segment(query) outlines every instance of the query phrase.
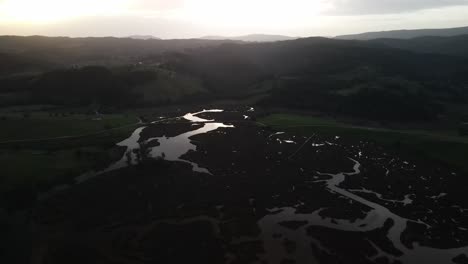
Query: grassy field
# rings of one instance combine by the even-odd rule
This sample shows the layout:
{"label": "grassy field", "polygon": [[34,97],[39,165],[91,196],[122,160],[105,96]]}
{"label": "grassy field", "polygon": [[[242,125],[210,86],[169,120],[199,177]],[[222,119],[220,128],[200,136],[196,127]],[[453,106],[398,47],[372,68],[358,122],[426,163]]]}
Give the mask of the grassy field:
{"label": "grassy field", "polygon": [[23,140],[48,138],[85,135],[107,130],[114,128],[133,124],[139,122],[135,116],[127,115],[106,115],[102,116],[102,120],[94,120],[92,116],[79,114],[62,116],[51,116],[47,113],[43,112],[34,112],[26,115],[10,113],[1,115],[0,124],[0,142],[16,140]]}
{"label": "grassy field", "polygon": [[1,114],[0,124],[0,167],[3,171],[0,175],[0,195],[13,191],[24,189],[34,192],[44,190],[53,185],[67,182],[82,173],[105,166],[113,160],[120,158],[122,154],[119,149],[115,148],[116,143],[128,137],[135,128],[138,121],[135,115],[103,115],[100,120],[95,120],[95,116],[77,114],[61,116],[52,116],[44,112],[32,112],[26,117],[21,114],[13,113]]}
{"label": "grassy field", "polygon": [[398,147],[398,151],[403,151],[412,155],[417,155],[432,160],[440,161],[449,166],[456,167],[468,173],[468,138],[455,136],[443,133],[437,133],[429,131],[417,130],[397,130],[355,126],[330,119],[310,116],[279,114],[275,114],[266,117],[258,121],[262,124],[267,125],[279,130],[297,133],[303,135],[311,135],[316,134],[328,136],[341,136],[351,139],[373,141],[386,146],[394,148]]}
{"label": "grassy field", "polygon": [[[65,177],[91,169],[94,166],[92,160],[85,158],[79,159],[75,153],[78,153],[78,149],[69,149],[52,152],[43,152],[36,150],[24,150],[10,151],[3,151],[0,155],[0,163],[3,169],[0,191],[7,191],[10,189],[21,186],[33,186],[39,188],[52,183],[60,177]],[[93,153],[102,154],[101,149],[96,148]]]}

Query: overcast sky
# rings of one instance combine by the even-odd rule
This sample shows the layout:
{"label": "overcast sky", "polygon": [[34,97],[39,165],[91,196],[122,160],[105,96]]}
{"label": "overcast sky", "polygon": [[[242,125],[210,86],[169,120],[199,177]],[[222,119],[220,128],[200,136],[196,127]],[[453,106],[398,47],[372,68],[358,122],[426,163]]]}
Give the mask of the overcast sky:
{"label": "overcast sky", "polygon": [[187,38],[214,35],[232,36],[256,33],[275,34],[294,36],[331,36],[352,33],[398,29],[437,28],[468,26],[468,0],[0,0],[0,35],[14,35],[89,36],[111,36],[152,35],[163,38]]}

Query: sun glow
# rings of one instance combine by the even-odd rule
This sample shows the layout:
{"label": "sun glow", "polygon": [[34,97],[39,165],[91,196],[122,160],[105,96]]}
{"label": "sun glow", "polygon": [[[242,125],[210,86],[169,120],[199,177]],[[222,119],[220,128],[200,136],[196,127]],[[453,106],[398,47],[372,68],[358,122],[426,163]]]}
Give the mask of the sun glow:
{"label": "sun glow", "polygon": [[311,21],[327,8],[326,0],[208,0],[105,0],[0,0],[0,22],[9,23],[31,23],[29,24],[59,22],[65,20],[90,16],[119,16],[126,15],[138,17],[151,17],[190,22],[188,23],[214,26],[233,26],[238,27],[257,26],[281,27],[293,24],[307,23]]}
{"label": "sun glow", "polygon": [[292,0],[288,1],[274,0],[238,0],[234,1],[224,0],[186,0],[185,5],[179,14],[180,18],[193,21],[192,22],[209,25],[232,26],[274,26],[278,27],[298,23],[306,23],[314,19],[321,12],[328,7],[323,0]]}
{"label": "sun glow", "polygon": [[331,0],[0,0],[0,25],[3,30],[0,34],[36,34],[71,35],[75,36],[84,35],[131,35],[136,33],[157,35],[164,38],[181,37],[196,37],[202,35],[239,35],[256,33],[292,35],[303,35],[306,29],[316,28],[326,22],[322,16],[330,7]]}
{"label": "sun glow", "polygon": [[0,21],[5,22],[18,23],[44,23],[53,22],[85,16],[101,15],[116,14],[124,10],[128,4],[128,0],[82,0],[78,1],[56,0],[4,0],[0,2]]}

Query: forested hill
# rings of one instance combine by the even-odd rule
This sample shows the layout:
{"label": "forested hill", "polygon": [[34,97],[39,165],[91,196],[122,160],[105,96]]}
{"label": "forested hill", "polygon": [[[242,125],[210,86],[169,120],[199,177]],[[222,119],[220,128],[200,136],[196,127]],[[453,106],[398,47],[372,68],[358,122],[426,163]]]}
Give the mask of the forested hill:
{"label": "forested hill", "polygon": [[[52,38],[35,37],[30,38],[4,37],[0,43],[0,51],[9,56],[9,62],[1,67],[3,76],[0,80],[0,104],[31,103],[67,104],[79,105],[94,103],[117,107],[167,104],[179,102],[196,102],[222,98],[242,98],[260,94],[264,98],[257,103],[267,106],[278,106],[322,111],[332,114],[343,114],[383,120],[388,119],[400,120],[433,119],[443,114],[447,105],[468,103],[468,58],[461,56],[415,52],[401,46],[394,48],[388,43],[373,41],[353,41],[322,38],[309,38],[287,41],[265,43],[195,40],[140,40],[105,38],[87,39]],[[32,69],[20,75],[7,67],[8,64],[17,65],[17,70]],[[414,47],[423,49],[425,42],[414,42]],[[464,41],[460,36],[460,43]]]}
{"label": "forested hill", "polygon": [[206,48],[187,53],[177,59],[172,60],[172,65],[180,71],[185,71],[197,75],[204,76],[213,89],[230,90],[246,89],[249,85],[262,78],[309,77],[325,78],[323,76],[342,74],[362,69],[388,76],[398,76],[421,81],[444,80],[449,79],[453,82],[466,82],[468,78],[465,74],[467,67],[467,58],[439,55],[425,55],[397,49],[368,45],[364,42],[350,41],[341,41],[323,38],[308,38],[299,40],[270,43],[261,43],[245,45],[233,44],[226,44],[211,48]]}
{"label": "forested hill", "polygon": [[443,54],[457,56],[463,56],[468,57],[468,34],[464,35],[449,37],[420,37],[407,40],[397,39],[378,39],[368,41],[372,43],[384,45],[390,48],[394,48],[403,49],[415,52],[422,53]]}
{"label": "forested hill", "polygon": [[408,39],[419,37],[433,36],[444,37],[448,37],[468,34],[468,27],[458,27],[456,28],[434,29],[426,29],[404,30],[395,30],[375,32],[368,32],[359,34],[355,34],[338,36],[335,38],[340,39],[366,40],[383,38]]}
{"label": "forested hill", "polygon": [[98,38],[80,38],[31,36],[30,37],[8,36],[0,36],[0,53],[6,53],[54,63],[60,65],[67,67],[73,64],[85,64],[90,65],[94,64],[107,65],[125,64],[137,62],[139,58],[153,54],[159,54],[170,51],[184,51],[204,47],[214,46],[232,41],[226,40],[213,40],[193,39],[171,40],[149,39],[117,38],[112,37]]}

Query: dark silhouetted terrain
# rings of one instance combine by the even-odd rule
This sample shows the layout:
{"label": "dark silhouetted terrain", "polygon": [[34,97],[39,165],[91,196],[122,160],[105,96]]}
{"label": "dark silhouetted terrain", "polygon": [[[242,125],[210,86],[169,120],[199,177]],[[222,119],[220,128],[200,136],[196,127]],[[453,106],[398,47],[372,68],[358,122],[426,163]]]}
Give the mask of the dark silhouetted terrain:
{"label": "dark silhouetted terrain", "polygon": [[404,39],[346,40],[314,37],[288,40],[281,36],[256,35],[225,40],[201,39],[160,40],[145,35],[122,38],[89,38],[0,36],[0,263],[76,264],[213,263],[263,263],[267,264],[356,263],[428,264],[467,263],[468,255],[468,54],[468,35]]}
{"label": "dark silhouetted terrain", "polygon": [[460,36],[446,37],[419,37],[407,40],[395,39],[380,39],[370,40],[370,42],[380,44],[386,45],[388,47],[402,49],[420,53],[443,54],[457,56],[461,56],[468,57],[468,49],[466,45],[468,39],[468,35],[458,35]]}
{"label": "dark silhouetted terrain", "polygon": [[[457,50],[453,46],[430,39],[417,43],[418,39],[397,42],[389,40],[367,42],[349,41],[321,38],[311,38],[269,43],[228,43],[220,41],[196,40],[153,40],[147,41],[124,39],[78,39],[33,37],[29,38],[4,37],[0,51],[5,52],[10,51],[8,60],[3,60],[3,90],[9,94],[6,104],[14,104],[15,84],[22,95],[19,100],[37,104],[88,104],[92,102],[112,106],[159,105],[163,103],[192,100],[199,102],[215,99],[239,98],[262,94],[267,96],[261,101],[263,105],[322,111],[332,114],[363,117],[378,120],[433,120],[444,113],[447,104],[467,102],[468,94],[465,85],[468,81],[468,58],[453,55],[463,53],[463,45]],[[15,68],[21,69],[22,76],[9,77]],[[452,43],[461,43],[464,37],[454,37]],[[437,48],[430,48],[431,40]],[[418,52],[412,52],[419,46]]]}
{"label": "dark silhouetted terrain", "polygon": [[129,38],[134,39],[148,40],[153,39],[160,39],[160,38],[150,35],[132,35],[130,36],[129,37]]}
{"label": "dark silhouetted terrain", "polygon": [[426,29],[404,30],[398,30],[375,32],[370,32],[358,34],[347,35],[337,36],[336,38],[340,39],[357,40],[367,40],[383,38],[402,39],[409,39],[419,37],[432,36],[445,37],[449,37],[468,34],[468,27],[460,27],[458,28],[434,29]]}
{"label": "dark silhouetted terrain", "polygon": [[252,35],[238,36],[233,37],[219,36],[208,36],[202,37],[202,39],[217,40],[232,40],[236,41],[255,42],[271,42],[289,40],[297,39],[292,37],[279,35],[254,34],[250,34]]}

